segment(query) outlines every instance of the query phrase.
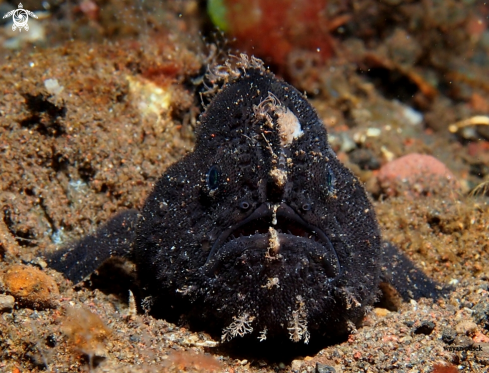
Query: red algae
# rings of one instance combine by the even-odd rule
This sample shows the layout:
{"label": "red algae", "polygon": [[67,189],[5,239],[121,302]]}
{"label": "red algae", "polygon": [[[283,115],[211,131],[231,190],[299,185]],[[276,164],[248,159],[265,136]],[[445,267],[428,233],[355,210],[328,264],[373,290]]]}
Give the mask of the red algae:
{"label": "red algae", "polygon": [[256,0],[250,3],[240,0],[225,0],[230,34],[236,38],[235,46],[240,49],[265,59],[266,62],[276,65],[283,70],[290,53],[295,50],[301,50],[319,55],[323,61],[333,56],[333,45],[326,13],[327,0],[311,0],[306,2],[298,0]]}

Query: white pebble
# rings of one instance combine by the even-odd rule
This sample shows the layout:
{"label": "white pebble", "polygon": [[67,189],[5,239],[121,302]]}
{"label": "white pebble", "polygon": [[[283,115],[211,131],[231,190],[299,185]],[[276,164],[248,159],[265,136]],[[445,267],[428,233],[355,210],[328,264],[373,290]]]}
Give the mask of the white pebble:
{"label": "white pebble", "polygon": [[13,296],[9,295],[0,295],[0,312],[3,312],[10,311],[13,309],[15,302],[15,300]]}
{"label": "white pebble", "polygon": [[403,114],[410,124],[415,125],[420,125],[423,121],[423,117],[422,113],[419,112],[410,107],[406,106],[405,105],[403,112]]}

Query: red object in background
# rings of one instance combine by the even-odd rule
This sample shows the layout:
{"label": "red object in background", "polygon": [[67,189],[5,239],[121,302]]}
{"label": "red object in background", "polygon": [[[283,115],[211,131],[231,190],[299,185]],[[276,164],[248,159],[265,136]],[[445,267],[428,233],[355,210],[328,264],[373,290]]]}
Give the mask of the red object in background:
{"label": "red object in background", "polygon": [[89,19],[93,21],[97,21],[99,18],[99,8],[95,2],[90,0],[84,0],[80,3],[79,8],[79,10],[85,14]]}
{"label": "red object in background", "polygon": [[456,366],[450,364],[448,365],[437,364],[433,366],[433,373],[455,373],[459,372],[459,371]]}
{"label": "red object in background", "polygon": [[440,161],[434,157],[429,155],[415,153],[411,153],[394,160],[382,166],[377,175],[379,183],[385,194],[391,196],[402,195],[416,197],[423,195],[429,195],[440,192],[442,188],[452,191],[458,190],[460,186],[454,174]]}
{"label": "red object in background", "polygon": [[319,54],[323,61],[332,56],[333,52],[332,43],[326,12],[327,0],[253,0],[249,1],[237,0],[225,0],[230,35],[236,38],[236,45],[239,49],[264,59],[268,63],[276,64],[282,70],[286,63],[289,53],[296,49]]}

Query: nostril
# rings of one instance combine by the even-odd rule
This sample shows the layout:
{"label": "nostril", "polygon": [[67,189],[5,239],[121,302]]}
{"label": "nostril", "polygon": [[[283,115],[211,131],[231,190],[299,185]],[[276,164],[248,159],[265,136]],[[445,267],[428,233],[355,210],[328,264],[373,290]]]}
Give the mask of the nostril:
{"label": "nostril", "polygon": [[305,211],[310,211],[311,209],[311,204],[308,203],[304,203],[302,206],[302,210]]}
{"label": "nostril", "polygon": [[250,205],[248,202],[244,201],[243,201],[239,203],[239,207],[241,210],[245,210],[249,209]]}

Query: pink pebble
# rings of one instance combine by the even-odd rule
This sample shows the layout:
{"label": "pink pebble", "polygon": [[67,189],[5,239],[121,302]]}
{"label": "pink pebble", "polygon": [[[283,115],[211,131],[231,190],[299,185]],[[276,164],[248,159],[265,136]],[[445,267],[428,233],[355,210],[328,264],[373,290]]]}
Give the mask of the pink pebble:
{"label": "pink pebble", "polygon": [[422,154],[412,153],[394,160],[381,167],[377,176],[380,186],[384,193],[390,196],[398,195],[415,196],[436,194],[459,187],[454,174],[441,162],[432,156]]}
{"label": "pink pebble", "polygon": [[476,343],[489,343],[489,337],[479,332],[477,332],[473,337],[473,341]]}

